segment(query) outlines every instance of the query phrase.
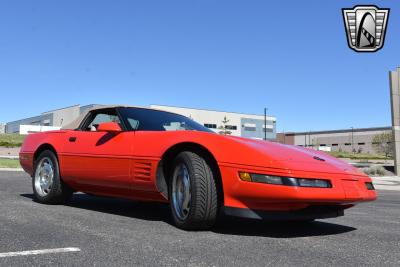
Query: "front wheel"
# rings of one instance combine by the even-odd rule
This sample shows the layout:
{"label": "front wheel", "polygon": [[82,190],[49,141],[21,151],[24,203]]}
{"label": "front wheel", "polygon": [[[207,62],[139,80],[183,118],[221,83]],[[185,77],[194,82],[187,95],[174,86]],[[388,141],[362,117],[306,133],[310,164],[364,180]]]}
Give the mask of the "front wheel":
{"label": "front wheel", "polygon": [[205,159],[193,152],[182,152],[175,158],[173,170],[169,185],[169,196],[172,215],[174,222],[179,228],[196,230],[209,229],[214,225],[217,217],[219,207],[217,186],[214,175],[210,166]]}
{"label": "front wheel", "polygon": [[38,202],[46,204],[61,204],[65,202],[71,198],[73,193],[72,189],[67,186],[61,179],[60,176],[58,160],[54,153],[49,150],[45,150],[40,154],[35,162],[35,172],[32,180],[32,184],[34,195],[34,199]]}

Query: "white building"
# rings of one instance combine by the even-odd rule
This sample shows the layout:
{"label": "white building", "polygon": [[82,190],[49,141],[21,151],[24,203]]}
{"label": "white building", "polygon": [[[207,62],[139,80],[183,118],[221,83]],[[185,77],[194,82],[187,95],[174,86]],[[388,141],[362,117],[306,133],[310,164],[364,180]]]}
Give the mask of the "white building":
{"label": "white building", "polygon": [[24,135],[30,134],[31,133],[42,132],[49,131],[58,130],[62,127],[52,126],[32,125],[20,125],[20,127],[19,134]]}
{"label": "white building", "polygon": [[0,123],[0,134],[4,134],[5,132],[5,124],[4,123]]}
{"label": "white building", "polygon": [[183,115],[190,118],[199,123],[216,132],[222,132],[224,125],[223,121],[226,119],[225,128],[231,135],[257,139],[264,139],[264,132],[266,131],[268,140],[276,139],[276,118],[271,116],[266,116],[266,123],[264,123],[264,115],[245,114],[233,112],[218,111],[212,110],[189,108],[169,106],[159,105],[150,105],[151,108],[167,111]]}

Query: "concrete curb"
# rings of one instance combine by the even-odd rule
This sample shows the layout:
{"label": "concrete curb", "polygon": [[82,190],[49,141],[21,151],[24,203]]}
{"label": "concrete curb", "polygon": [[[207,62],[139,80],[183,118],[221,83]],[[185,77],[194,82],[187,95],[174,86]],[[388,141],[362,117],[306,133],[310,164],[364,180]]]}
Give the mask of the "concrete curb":
{"label": "concrete curb", "polygon": [[373,181],[374,187],[378,190],[385,190],[400,191],[400,177],[398,176],[385,176],[383,177],[371,177]]}
{"label": "concrete curb", "polygon": [[19,159],[19,156],[8,156],[0,155],[0,158],[7,159]]}
{"label": "concrete curb", "polygon": [[0,171],[10,171],[21,172],[25,171],[21,168],[0,168]]}

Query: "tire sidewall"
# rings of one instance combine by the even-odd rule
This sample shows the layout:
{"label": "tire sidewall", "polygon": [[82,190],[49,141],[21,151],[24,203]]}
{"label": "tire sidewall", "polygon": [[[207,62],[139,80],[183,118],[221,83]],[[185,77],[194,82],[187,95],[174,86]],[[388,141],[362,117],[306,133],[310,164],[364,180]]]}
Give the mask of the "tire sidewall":
{"label": "tire sidewall", "polygon": [[[61,182],[60,177],[58,160],[54,153],[48,150],[44,150],[38,157],[35,162],[34,167],[34,175],[32,179],[32,184],[34,196],[34,199],[39,202],[43,203],[47,203],[51,201],[56,195]],[[49,158],[51,161],[53,165],[54,170],[53,183],[50,192],[45,196],[41,196],[36,190],[35,183],[35,179],[38,165],[41,160],[46,157]]]}

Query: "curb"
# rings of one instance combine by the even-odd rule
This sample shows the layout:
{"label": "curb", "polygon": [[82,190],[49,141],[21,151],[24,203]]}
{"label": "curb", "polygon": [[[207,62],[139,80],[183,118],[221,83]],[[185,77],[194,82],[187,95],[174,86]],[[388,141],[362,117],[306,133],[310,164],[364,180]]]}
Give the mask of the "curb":
{"label": "curb", "polygon": [[371,177],[373,181],[374,187],[378,190],[385,190],[400,191],[400,180],[399,176],[384,176],[382,177]]}
{"label": "curb", "polygon": [[21,172],[25,171],[21,168],[0,168],[0,171],[10,171]]}
{"label": "curb", "polygon": [[0,158],[7,159],[19,159],[19,156],[12,156],[6,155],[8,156],[0,155]]}

